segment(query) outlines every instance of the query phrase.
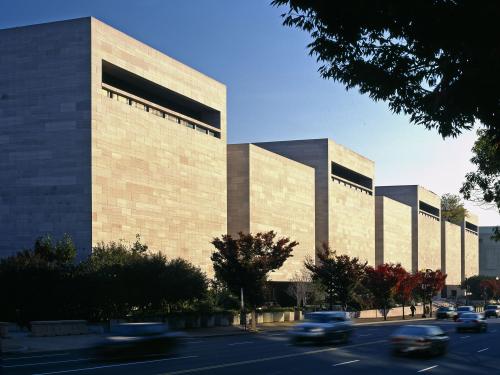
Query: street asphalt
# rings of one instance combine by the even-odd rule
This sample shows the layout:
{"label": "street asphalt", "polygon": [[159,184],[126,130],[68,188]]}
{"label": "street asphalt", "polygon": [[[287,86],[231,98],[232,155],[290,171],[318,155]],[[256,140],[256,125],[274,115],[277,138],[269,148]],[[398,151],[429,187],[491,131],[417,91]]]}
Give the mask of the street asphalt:
{"label": "street asphalt", "polygon": [[167,356],[151,356],[137,360],[124,359],[112,362],[99,362],[92,358],[90,353],[84,350],[10,355],[3,356],[0,374],[7,375],[35,374],[40,375],[63,374],[91,375],[112,374],[155,374],[159,375],[176,374],[266,374],[270,375],[287,374],[410,374],[417,373],[440,374],[500,374],[500,319],[488,319],[489,328],[487,333],[455,333],[455,323],[448,321],[426,321],[417,323],[438,325],[449,334],[451,340],[447,355],[434,357],[416,356],[393,357],[391,353],[389,343],[389,335],[404,322],[357,326],[355,332],[349,343],[342,345],[291,345],[285,331],[212,338],[194,339],[184,339],[182,345]]}

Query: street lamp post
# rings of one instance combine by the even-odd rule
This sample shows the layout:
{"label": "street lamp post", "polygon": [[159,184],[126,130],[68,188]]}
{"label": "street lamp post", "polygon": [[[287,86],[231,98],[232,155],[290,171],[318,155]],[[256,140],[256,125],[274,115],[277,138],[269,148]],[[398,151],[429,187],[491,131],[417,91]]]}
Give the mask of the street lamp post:
{"label": "street lamp post", "polygon": [[465,278],[465,305],[468,305],[468,296],[471,295],[470,290],[470,285],[468,283],[468,278]]}
{"label": "street lamp post", "polygon": [[497,303],[498,303],[498,294],[499,284],[498,282],[500,278],[498,277],[500,276],[496,276],[495,279],[496,280],[493,293],[494,293],[494,297]]}

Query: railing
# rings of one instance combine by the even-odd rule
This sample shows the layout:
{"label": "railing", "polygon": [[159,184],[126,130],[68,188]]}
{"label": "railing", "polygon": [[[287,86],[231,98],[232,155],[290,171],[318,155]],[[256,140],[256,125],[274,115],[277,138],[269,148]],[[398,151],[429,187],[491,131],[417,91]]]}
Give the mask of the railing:
{"label": "railing", "polygon": [[137,108],[156,116],[187,127],[205,134],[212,136],[216,138],[220,138],[220,130],[214,127],[194,119],[148,101],[104,83],[102,83],[102,88],[108,98],[113,99],[117,101]]}
{"label": "railing", "polygon": [[373,195],[373,191],[365,187],[355,183],[351,181],[349,181],[341,177],[335,175],[331,175],[332,180],[335,181],[339,183],[343,183],[344,185],[349,187],[357,191],[363,192],[369,195]]}

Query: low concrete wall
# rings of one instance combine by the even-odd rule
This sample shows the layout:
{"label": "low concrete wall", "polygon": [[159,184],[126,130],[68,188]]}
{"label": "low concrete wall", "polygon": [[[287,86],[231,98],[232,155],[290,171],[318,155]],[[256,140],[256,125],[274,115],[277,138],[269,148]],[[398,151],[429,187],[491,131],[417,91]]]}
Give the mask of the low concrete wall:
{"label": "low concrete wall", "polygon": [[[384,316],[382,310],[372,309],[374,310],[367,310],[359,311],[358,313],[354,313],[354,317],[359,318],[379,318]],[[403,307],[395,307],[388,311],[387,317],[401,317],[403,314]],[[415,316],[421,316],[423,313],[423,305],[417,305],[416,307]],[[405,306],[404,310],[405,316],[411,316],[411,311],[409,306]],[[433,306],[433,311],[436,311],[436,306]]]}
{"label": "low concrete wall", "polygon": [[272,323],[274,318],[274,317],[272,312],[264,312],[263,315],[263,323]]}
{"label": "low concrete wall", "polygon": [[280,311],[282,312],[273,312],[273,322],[284,322],[285,320],[284,312]]}
{"label": "low concrete wall", "polygon": [[293,322],[295,319],[295,315],[294,311],[285,311],[284,314],[284,320],[287,322]]}
{"label": "low concrete wall", "polygon": [[88,332],[87,322],[83,320],[61,320],[59,321],[35,321],[31,322],[31,329],[32,335],[36,337],[49,336],[78,335],[83,334],[87,334]]}

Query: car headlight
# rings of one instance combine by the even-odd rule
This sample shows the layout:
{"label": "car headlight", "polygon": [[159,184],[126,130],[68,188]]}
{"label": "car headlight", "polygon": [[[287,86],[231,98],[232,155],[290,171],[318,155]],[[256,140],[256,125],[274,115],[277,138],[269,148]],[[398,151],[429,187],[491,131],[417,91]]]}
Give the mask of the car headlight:
{"label": "car headlight", "polygon": [[317,333],[324,332],[324,329],[322,328],[313,328],[309,331],[312,332]]}

